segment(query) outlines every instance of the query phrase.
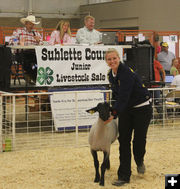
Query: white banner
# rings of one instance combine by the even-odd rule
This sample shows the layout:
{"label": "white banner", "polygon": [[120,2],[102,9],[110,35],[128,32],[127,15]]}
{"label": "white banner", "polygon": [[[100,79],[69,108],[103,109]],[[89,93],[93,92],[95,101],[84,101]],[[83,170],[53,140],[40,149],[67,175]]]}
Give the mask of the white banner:
{"label": "white banner", "polygon": [[[76,93],[77,96],[75,96],[75,93],[66,93],[65,95],[64,91],[56,93],[50,96],[52,113],[54,119],[54,123],[56,131],[60,130],[67,127],[71,128],[73,126],[73,130],[76,125],[79,127],[91,125],[97,120],[98,114],[99,113],[92,114],[92,115],[86,112],[86,110],[95,107],[100,102],[104,102],[104,93],[102,93],[90,90],[86,90],[86,92]],[[77,98],[77,104],[76,102],[75,104],[76,100]]]}
{"label": "white banner", "polygon": [[38,66],[38,69],[36,85],[39,86],[59,86],[82,85],[94,85],[101,84],[99,85],[108,84],[107,73],[109,69],[105,61],[105,52],[109,48],[116,48],[120,55],[122,61],[122,46],[38,46],[35,47]]}

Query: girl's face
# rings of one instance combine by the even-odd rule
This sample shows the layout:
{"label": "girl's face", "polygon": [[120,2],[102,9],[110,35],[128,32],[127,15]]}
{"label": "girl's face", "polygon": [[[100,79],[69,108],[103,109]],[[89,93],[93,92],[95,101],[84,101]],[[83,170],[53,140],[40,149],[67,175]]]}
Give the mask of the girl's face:
{"label": "girl's face", "polygon": [[68,29],[69,25],[68,23],[64,23],[63,28],[64,33],[66,33]]}
{"label": "girl's face", "polygon": [[176,68],[178,65],[178,59],[176,59],[173,61],[173,64]]}
{"label": "girl's face", "polygon": [[118,69],[118,67],[120,63],[120,59],[117,53],[115,52],[111,52],[107,54],[105,58],[106,58],[106,61],[108,65],[113,71],[114,72],[116,73]]}

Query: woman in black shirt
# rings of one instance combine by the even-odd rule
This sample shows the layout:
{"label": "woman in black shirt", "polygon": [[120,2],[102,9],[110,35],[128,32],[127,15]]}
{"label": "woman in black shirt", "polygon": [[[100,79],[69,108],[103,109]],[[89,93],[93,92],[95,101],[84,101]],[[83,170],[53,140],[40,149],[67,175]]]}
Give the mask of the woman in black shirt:
{"label": "woman in black shirt", "polygon": [[[113,49],[108,49],[105,56],[106,61],[109,67],[111,68],[108,74],[110,85],[112,90],[113,108],[113,115],[118,116],[119,120],[118,129],[119,127],[119,149],[120,155],[119,157],[120,161],[120,165],[118,171],[118,180],[113,183],[113,185],[120,186],[129,183],[131,174],[131,143],[132,133],[134,130],[133,145],[133,151],[134,159],[136,163],[138,173],[144,174],[145,170],[144,160],[146,141],[146,137],[149,124],[152,116],[152,112],[151,101],[150,95],[147,89],[141,81],[137,74],[134,71],[124,64],[120,62],[120,58],[117,50]],[[109,120],[114,119],[112,115]]]}

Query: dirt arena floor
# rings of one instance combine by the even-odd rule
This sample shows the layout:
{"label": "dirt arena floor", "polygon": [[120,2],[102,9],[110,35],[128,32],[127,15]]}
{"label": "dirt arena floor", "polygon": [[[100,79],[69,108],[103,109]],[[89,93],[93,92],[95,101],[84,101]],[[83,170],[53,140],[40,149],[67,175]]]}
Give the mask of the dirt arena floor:
{"label": "dirt arena floor", "polygon": [[[0,189],[95,189],[99,188],[110,189],[117,188],[111,184],[117,177],[117,169],[119,165],[118,154],[118,144],[116,141],[111,148],[111,170],[106,171],[105,180],[105,187],[101,187],[96,183],[93,182],[94,176],[93,160],[88,147],[81,147],[77,148],[73,147],[60,147],[48,148],[37,150],[27,150],[11,152],[6,152],[0,153]],[[131,183],[120,188],[125,189],[165,189],[165,174],[176,174],[180,173],[180,138],[175,138],[173,139],[150,141],[147,142],[147,152],[145,158],[145,162],[147,171],[144,176],[139,176],[137,173],[135,164],[132,160],[132,170]],[[102,153],[99,152],[99,159],[102,163]]]}

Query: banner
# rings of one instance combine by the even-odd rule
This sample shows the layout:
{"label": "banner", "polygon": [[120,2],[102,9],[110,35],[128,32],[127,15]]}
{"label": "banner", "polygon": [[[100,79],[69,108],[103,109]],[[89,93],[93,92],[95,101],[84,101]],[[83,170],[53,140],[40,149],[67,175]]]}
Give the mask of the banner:
{"label": "banner", "polygon": [[107,74],[109,69],[105,60],[105,53],[108,48],[116,48],[120,55],[122,61],[122,46],[60,46],[39,46],[35,47],[38,66],[36,86],[61,86],[84,85],[94,85],[101,84],[99,85],[108,84]]}
{"label": "banner", "polygon": [[[66,91],[55,93],[50,97],[52,113],[54,121],[55,130],[57,131],[66,128],[74,129],[76,125],[80,128],[83,126],[87,126],[86,127],[91,125],[96,121],[98,117],[98,113],[90,114],[86,112],[86,110],[95,107],[100,102],[104,102],[105,97],[103,93],[91,90],[87,90],[83,92],[79,91],[72,93],[63,93]],[[77,99],[77,104],[76,102]]]}

